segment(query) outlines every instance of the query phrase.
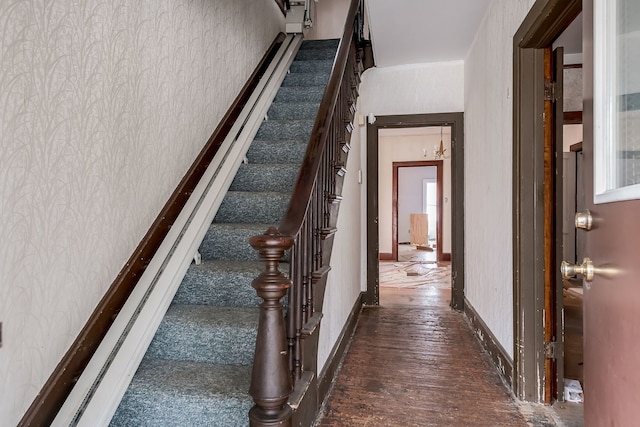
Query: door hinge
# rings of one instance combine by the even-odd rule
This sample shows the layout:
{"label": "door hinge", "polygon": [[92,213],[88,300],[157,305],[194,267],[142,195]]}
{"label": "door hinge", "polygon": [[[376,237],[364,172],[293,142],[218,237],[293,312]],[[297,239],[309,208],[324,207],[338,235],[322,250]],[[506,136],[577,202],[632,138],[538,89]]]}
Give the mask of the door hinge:
{"label": "door hinge", "polygon": [[545,81],[544,88],[544,100],[547,101],[557,102],[556,93],[556,83],[552,81]]}
{"label": "door hinge", "polygon": [[554,341],[550,342],[545,342],[544,344],[544,348],[545,358],[547,359],[551,359],[555,360],[556,358],[556,353],[557,343]]}

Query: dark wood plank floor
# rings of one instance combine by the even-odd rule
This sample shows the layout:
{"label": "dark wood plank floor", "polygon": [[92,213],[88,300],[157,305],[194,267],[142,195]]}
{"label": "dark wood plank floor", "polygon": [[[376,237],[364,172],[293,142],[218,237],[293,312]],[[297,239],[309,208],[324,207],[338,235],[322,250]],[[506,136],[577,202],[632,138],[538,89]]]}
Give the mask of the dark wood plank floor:
{"label": "dark wood plank floor", "polygon": [[378,427],[409,426],[528,426],[509,392],[475,338],[465,320],[464,315],[449,309],[450,290],[430,288],[420,290],[381,288],[381,307],[364,309],[356,333],[318,425],[342,427],[374,426]]}

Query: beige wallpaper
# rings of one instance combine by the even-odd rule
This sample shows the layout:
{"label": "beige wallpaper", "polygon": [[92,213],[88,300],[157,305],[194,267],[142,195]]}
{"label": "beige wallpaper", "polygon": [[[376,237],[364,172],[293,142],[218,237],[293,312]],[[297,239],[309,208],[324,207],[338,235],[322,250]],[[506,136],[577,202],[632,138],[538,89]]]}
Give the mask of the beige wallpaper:
{"label": "beige wallpaper", "polygon": [[0,425],[15,425],[40,389],[201,148],[277,33],[283,29],[283,18],[273,0],[1,0],[0,5],[0,322],[4,323],[0,353]]}
{"label": "beige wallpaper", "polygon": [[513,45],[513,37],[535,0],[495,0],[491,4],[465,61],[465,228],[465,297],[483,320],[509,356],[513,357],[513,318],[512,183]]}

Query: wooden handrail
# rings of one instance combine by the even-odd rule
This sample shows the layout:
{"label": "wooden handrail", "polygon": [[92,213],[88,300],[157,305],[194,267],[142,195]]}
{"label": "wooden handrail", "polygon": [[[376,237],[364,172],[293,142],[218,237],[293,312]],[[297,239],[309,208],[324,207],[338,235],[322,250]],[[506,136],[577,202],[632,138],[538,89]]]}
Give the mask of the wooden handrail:
{"label": "wooden handrail", "polygon": [[[249,240],[267,266],[265,272],[252,283],[262,300],[250,393],[255,403],[250,412],[251,427],[290,426],[292,421],[292,411],[287,402],[289,395],[287,379],[305,391],[308,379],[316,375],[317,346],[326,282],[330,268],[329,262],[333,243],[347,157],[350,148],[349,141],[353,126],[358,87],[362,70],[362,58],[357,45],[361,42],[362,0],[352,0],[336,57],[293,191],[288,208],[278,229],[271,228],[262,235],[253,237]],[[280,259],[288,251],[290,255],[290,278],[276,275]],[[285,320],[280,300],[288,288],[288,306]],[[282,350],[284,335],[286,350]],[[283,355],[288,362],[283,364]]]}
{"label": "wooden handrail", "polygon": [[305,156],[293,191],[290,204],[279,226],[280,233],[286,235],[297,236],[302,226],[311,198],[312,189],[319,170],[322,154],[325,148],[328,135],[329,124],[332,119],[339,93],[342,79],[344,74],[355,29],[356,17],[360,12],[361,0],[352,0],[348,14],[345,27],[331,73],[329,81],[319,108]]}

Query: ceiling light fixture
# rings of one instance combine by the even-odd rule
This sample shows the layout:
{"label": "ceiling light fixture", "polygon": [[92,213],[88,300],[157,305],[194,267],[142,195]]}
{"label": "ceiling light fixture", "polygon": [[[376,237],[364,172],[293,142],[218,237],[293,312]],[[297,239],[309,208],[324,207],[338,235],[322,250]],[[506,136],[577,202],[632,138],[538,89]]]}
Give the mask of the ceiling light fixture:
{"label": "ceiling light fixture", "polygon": [[436,160],[442,159],[446,158],[445,157],[446,148],[444,148],[443,139],[443,128],[441,125],[441,134],[440,143],[435,145],[434,148],[434,156]]}

